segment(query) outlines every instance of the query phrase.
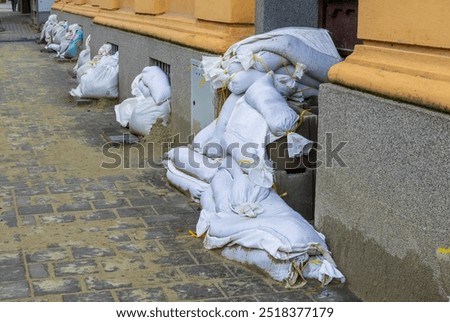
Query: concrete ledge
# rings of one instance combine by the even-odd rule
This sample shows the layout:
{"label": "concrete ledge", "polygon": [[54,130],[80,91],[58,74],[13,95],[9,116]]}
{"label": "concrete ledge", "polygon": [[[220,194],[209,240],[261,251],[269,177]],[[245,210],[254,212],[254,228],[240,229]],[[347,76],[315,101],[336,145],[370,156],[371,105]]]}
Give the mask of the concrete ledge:
{"label": "concrete ledge", "polygon": [[[444,267],[449,255],[437,250],[450,248],[448,204],[450,143],[449,125],[450,118],[448,114],[390,100],[331,84],[321,85],[319,101],[319,143],[323,146],[330,144],[335,148],[342,140],[348,142],[338,155],[348,167],[341,167],[335,162],[329,163],[329,167],[321,166],[317,171],[315,220],[317,228],[326,235],[334,258],[346,277],[352,290],[365,301],[448,301],[450,287],[448,283],[449,267]],[[331,150],[324,149],[319,152],[318,159],[326,160]],[[333,142],[326,142],[326,132],[331,133]]]}

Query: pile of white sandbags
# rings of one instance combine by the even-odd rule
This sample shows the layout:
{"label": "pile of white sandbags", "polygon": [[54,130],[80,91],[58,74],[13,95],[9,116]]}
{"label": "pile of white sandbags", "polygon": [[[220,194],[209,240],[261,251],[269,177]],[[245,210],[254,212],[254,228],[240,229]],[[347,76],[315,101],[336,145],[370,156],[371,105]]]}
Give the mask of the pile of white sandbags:
{"label": "pile of white sandbags", "polygon": [[142,71],[133,81],[131,86],[131,90],[134,97],[129,98],[125,100],[120,104],[115,106],[116,120],[124,127],[129,127],[131,133],[144,136],[149,134],[154,124],[160,120],[164,126],[167,126],[170,116],[170,104],[171,90],[169,78],[158,66],[147,66]]}
{"label": "pile of white sandbags", "polygon": [[87,42],[85,52],[83,49],[83,54],[79,58],[76,65],[73,70],[74,74],[76,74],[79,85],[70,91],[70,95],[77,98],[117,98],[119,94],[119,51],[111,55],[112,46],[109,44],[104,44],[99,50],[97,55],[90,59],[90,51],[89,42]]}
{"label": "pile of white sandbags", "polygon": [[67,21],[65,20],[58,21],[58,18],[56,14],[52,14],[48,18],[43,27],[40,37],[40,43],[46,43],[44,50],[51,52],[56,52],[55,58],[64,59],[71,59],[78,58],[83,42],[84,33],[82,26],[76,23],[69,25]]}
{"label": "pile of white sandbags", "polygon": [[167,180],[181,190],[190,194],[193,200],[200,202],[202,209],[196,228],[197,236],[204,236],[204,246],[209,249],[222,248],[224,256],[239,261],[256,265],[271,275],[274,279],[287,282],[290,287],[302,285],[303,278],[315,278],[327,285],[332,279],[345,280],[331,257],[323,235],[316,231],[302,216],[287,205],[277,194],[273,188],[274,180],[272,163],[266,152],[266,145],[287,135],[291,157],[308,154],[313,143],[295,133],[301,119],[289,101],[301,101],[309,95],[317,94],[318,85],[325,81],[328,68],[341,60],[326,30],[303,28],[283,28],[269,33],[250,37],[230,47],[223,57],[203,57],[204,78],[210,81],[214,89],[229,87],[231,94],[224,103],[217,119],[198,133],[194,138],[191,146],[174,148],[166,155]]}

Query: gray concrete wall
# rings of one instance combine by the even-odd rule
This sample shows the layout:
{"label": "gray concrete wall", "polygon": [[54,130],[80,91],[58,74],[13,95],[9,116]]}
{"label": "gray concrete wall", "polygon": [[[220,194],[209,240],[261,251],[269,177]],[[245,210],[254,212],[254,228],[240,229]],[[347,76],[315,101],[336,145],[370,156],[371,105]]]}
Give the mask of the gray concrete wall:
{"label": "gray concrete wall", "polygon": [[170,65],[170,75],[172,90],[172,96],[171,103],[172,111],[170,124],[173,134],[179,133],[182,139],[186,139],[191,133],[191,59],[201,60],[202,55],[212,55],[207,53],[195,50],[155,39],[145,36],[99,25],[92,23],[92,19],[63,12],[55,11],[59,20],[65,19],[70,23],[77,23],[83,25],[85,36],[91,34],[91,52],[95,55],[100,47],[104,44],[109,42],[119,46],[119,100],[122,101],[127,98],[131,97],[131,84],[135,77],[141,73],[142,69],[150,64],[150,58],[159,60]]}
{"label": "gray concrete wall", "polygon": [[[330,84],[323,84],[321,88],[319,100],[319,144],[326,146],[326,132],[334,133],[332,147],[336,147],[341,140],[348,142],[339,154],[348,167],[340,167],[335,161],[332,167],[321,166],[317,171],[315,220],[317,228],[325,234],[336,262],[347,278],[351,289],[365,301],[448,301],[450,294],[450,255],[446,252],[450,247],[449,184],[450,136],[449,131],[450,115],[412,105],[397,102]],[[326,148],[319,152],[319,160],[326,161]]]}
{"label": "gray concrete wall", "polygon": [[256,0],[256,18],[255,25],[256,33],[263,33],[277,28],[294,26],[311,27],[318,27],[318,0]]}

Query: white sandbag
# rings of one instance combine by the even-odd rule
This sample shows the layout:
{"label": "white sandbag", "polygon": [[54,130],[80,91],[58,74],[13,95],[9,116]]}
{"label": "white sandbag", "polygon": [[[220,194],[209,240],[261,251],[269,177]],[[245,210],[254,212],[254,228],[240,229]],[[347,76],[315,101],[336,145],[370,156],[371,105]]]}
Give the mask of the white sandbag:
{"label": "white sandbag", "polygon": [[261,160],[265,154],[265,150],[266,140],[269,130],[268,126],[264,117],[260,114],[247,103],[244,96],[238,99],[232,112],[222,137],[221,146],[226,147],[228,154],[232,155],[235,161],[242,167],[254,167]]}
{"label": "white sandbag", "polygon": [[51,14],[46,21],[41,31],[40,40],[41,42],[45,41],[48,44],[52,43],[52,31],[53,27],[57,24],[57,15],[55,14]]}
{"label": "white sandbag", "polygon": [[162,71],[162,69],[156,66],[148,66],[143,69],[142,74],[142,79],[143,83],[147,86],[149,90],[151,95],[157,104],[160,104],[165,101],[169,99],[171,95],[171,91],[169,79],[167,75]]}
{"label": "white sandbag", "polygon": [[274,85],[278,92],[285,98],[290,96],[296,92],[299,84],[297,83],[296,79],[290,76],[281,74],[274,74]]}
{"label": "white sandbag", "polygon": [[288,285],[293,285],[297,282],[298,276],[296,276],[291,260],[278,260],[274,258],[264,250],[247,248],[237,245],[233,246],[228,246],[224,247],[221,253],[224,257],[230,260],[236,261],[243,264],[255,266],[262,270],[275,280],[281,282],[286,281]]}
{"label": "white sandbag", "polygon": [[192,176],[198,179],[209,183],[213,179],[217,172],[221,164],[219,161],[207,158],[207,157],[201,154],[196,152],[188,147],[182,146],[183,147],[172,148],[167,154],[167,156],[179,170]]}
{"label": "white sandbag", "polygon": [[210,82],[210,87],[214,90],[222,88],[226,88],[229,81],[231,75],[222,67],[222,57],[218,56],[203,56],[201,64],[203,72],[203,76],[206,82]]}
{"label": "white sandbag", "polygon": [[242,65],[239,61],[236,60],[228,64],[226,68],[224,68],[227,74],[231,76],[232,76],[237,73],[244,70],[243,66]]}
{"label": "white sandbag", "polygon": [[145,85],[142,80],[142,73],[138,75],[137,75],[133,81],[131,85],[131,92],[133,96],[137,97],[141,96],[142,97],[146,97],[146,98],[151,96],[151,94],[148,87],[146,86]]}
{"label": "white sandbag", "polygon": [[230,194],[232,189],[233,179],[230,173],[225,169],[220,169],[216,174],[211,182],[211,188],[212,188],[215,205],[215,213],[228,213],[230,210]]}
{"label": "white sandbag", "polygon": [[56,52],[59,52],[61,47],[61,45],[60,44],[52,43],[47,45],[44,48],[48,50],[52,50]]}
{"label": "white sandbag", "polygon": [[230,198],[229,202],[231,210],[240,216],[243,216],[252,218],[256,217],[261,214],[264,210],[260,203],[262,200],[266,199],[270,192],[270,188],[263,187],[252,182],[247,174],[243,174],[233,178],[233,184],[231,189]]}
{"label": "white sandbag", "polygon": [[244,93],[254,82],[265,75],[265,73],[258,71],[254,69],[249,69],[247,70],[239,71],[231,77],[230,81],[228,84],[228,88],[233,94],[240,95]]}
{"label": "white sandbag", "polygon": [[76,57],[79,53],[79,48],[81,47],[83,39],[83,29],[81,25],[77,24],[72,24],[68,26],[67,32],[61,41],[60,48],[56,56],[62,58],[68,58],[68,59]]}
{"label": "white sandbag", "polygon": [[206,147],[208,143],[212,138],[216,127],[217,121],[217,119],[215,119],[207,126],[198,132],[194,137],[192,143],[192,148],[196,151],[202,154],[207,155],[205,152]]}
{"label": "white sandbag", "polygon": [[261,114],[267,123],[271,132],[277,136],[282,136],[293,129],[298,121],[299,117],[287,104],[285,99],[281,95],[274,86],[273,72],[271,71],[263,77],[259,79],[249,88],[244,96],[246,102]]}
{"label": "white sandbag", "polygon": [[238,60],[240,61],[244,68],[253,68],[259,71],[266,73],[270,71],[275,71],[283,66],[287,66],[291,63],[285,58],[275,53],[270,52],[266,51],[261,51],[256,53],[255,53],[249,57],[249,61],[245,61],[245,57],[241,57],[237,55]]}
{"label": "white sandbag", "polygon": [[306,67],[306,72],[321,82],[328,82],[328,70],[334,65],[338,63],[342,60],[340,57],[331,56],[317,50],[309,46],[299,39],[289,35],[283,35],[281,36],[276,36],[270,39],[260,41],[250,44],[243,45],[238,48],[236,54],[244,65],[243,61],[247,60],[251,61],[253,54],[262,51],[267,51],[275,53],[287,59],[293,65],[300,63]]}
{"label": "white sandbag", "polygon": [[286,204],[276,192],[272,190],[266,199],[260,201],[264,211],[256,217],[251,219],[238,216],[230,211],[226,217],[224,213],[209,220],[210,224],[207,235],[204,242],[205,247],[209,249],[220,248],[232,244],[237,244],[249,248],[259,249],[267,251],[273,257],[280,260],[287,260],[302,255],[324,255],[321,253],[327,253],[327,246],[323,235],[316,231],[312,225],[308,223],[305,219]]}
{"label": "white sandbag", "polygon": [[338,279],[342,284],[346,280],[344,276],[337,268],[333,260],[330,260],[331,255],[326,257],[319,255],[311,258],[303,267],[302,273],[304,278],[316,279],[320,281],[324,285],[328,284],[334,279]]}
{"label": "white sandbag", "polygon": [[[90,69],[95,68],[101,61],[103,65],[104,64],[114,64],[115,56],[111,54],[112,47],[111,44],[103,44],[98,51],[97,55],[96,55],[82,66],[78,68],[76,73],[78,82],[80,83],[81,81],[81,77],[86,74],[89,70]],[[107,59],[106,57],[113,57]]]}
{"label": "white sandbag", "polygon": [[88,69],[86,73],[81,78],[79,86],[75,90],[71,90],[70,94],[73,96],[83,98],[114,98],[118,97],[118,75],[119,71],[118,58],[118,52],[112,56],[104,56],[97,65],[93,68]]}
{"label": "white sandbag", "polygon": [[73,69],[74,74],[76,74],[79,68],[80,68],[89,61],[91,60],[91,51],[90,47],[91,35],[88,35],[85,42],[85,49],[84,49],[79,53],[78,57],[77,62]]}
{"label": "white sandbag", "polygon": [[68,29],[68,22],[64,20],[59,22],[53,26],[52,31],[52,43],[56,44],[60,44],[62,40]]}
{"label": "white sandbag", "polygon": [[226,128],[228,122],[233,110],[236,103],[243,95],[236,95],[231,93],[225,101],[223,105],[218,118],[216,124],[212,137],[210,138],[202,151],[202,153],[211,158],[222,158],[226,156],[226,146],[222,146],[222,138]]}
{"label": "white sandbag", "polygon": [[291,158],[298,157],[309,154],[313,146],[313,142],[307,139],[299,134],[294,132],[290,132],[287,136],[287,141],[288,145],[287,148],[288,152],[288,156]]}
{"label": "white sandbag", "polygon": [[132,113],[136,106],[143,100],[144,100],[144,97],[140,96],[141,97],[134,97],[126,99],[121,103],[117,105],[115,105],[114,110],[115,110],[116,120],[123,127],[127,127],[129,122],[131,118]]}
{"label": "white sandbag", "polygon": [[280,68],[275,71],[275,75],[288,75],[295,79],[298,83],[308,87],[313,88],[318,90],[321,83],[310,76],[299,71],[301,65],[297,65],[297,68],[292,65],[287,65],[289,66],[284,66]]}
{"label": "white sandbag", "polygon": [[133,110],[129,122],[129,126],[130,132],[135,134],[144,136],[149,134],[154,124],[159,120],[161,120],[163,125],[166,126],[169,120],[170,114],[170,100],[167,100],[161,104],[158,105],[153,99],[152,97],[148,97],[138,102],[138,103]]}
{"label": "white sandbag", "polygon": [[176,187],[182,191],[187,192],[191,195],[191,197],[194,201],[198,202],[201,197],[202,193],[209,187],[209,184],[194,178],[176,169],[171,160],[167,160],[164,164],[167,169],[166,175],[169,182]]}
{"label": "white sandbag", "polygon": [[235,55],[237,51],[242,45],[255,43],[264,40],[271,39],[278,36],[288,35],[297,38],[307,46],[327,55],[335,57],[340,57],[338,52],[330,36],[329,32],[325,29],[306,27],[285,27],[283,28],[275,29],[266,33],[254,35],[244,39],[230,46],[223,56],[225,60]]}

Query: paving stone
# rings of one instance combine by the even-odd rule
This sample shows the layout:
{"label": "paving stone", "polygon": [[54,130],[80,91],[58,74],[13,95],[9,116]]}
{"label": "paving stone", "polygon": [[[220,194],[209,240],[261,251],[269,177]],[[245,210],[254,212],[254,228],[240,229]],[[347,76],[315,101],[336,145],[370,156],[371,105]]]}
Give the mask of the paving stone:
{"label": "paving stone", "polygon": [[148,226],[152,227],[153,226],[160,226],[164,225],[174,227],[186,227],[186,222],[180,217],[182,216],[168,215],[155,215],[153,216],[146,216],[142,217],[142,218]]}
{"label": "paving stone", "polygon": [[139,189],[128,189],[130,190],[115,191],[109,192],[117,197],[126,198],[138,199],[143,197],[143,195],[141,194]]}
{"label": "paving stone", "polygon": [[7,225],[10,228],[17,227],[17,220],[16,215],[14,210],[9,210],[11,211],[5,211],[0,214],[0,225],[3,224]]}
{"label": "paving stone", "polygon": [[175,235],[173,231],[167,227],[163,226],[161,227],[157,227],[149,228],[144,231],[144,235],[143,239],[147,240],[154,239],[169,238],[173,238]]}
{"label": "paving stone", "polygon": [[313,300],[302,292],[297,291],[293,291],[291,292],[287,292],[273,293],[254,295],[257,300],[257,301],[264,302],[312,302]]}
{"label": "paving stone", "polygon": [[91,205],[87,202],[77,202],[79,203],[69,204],[65,204],[57,208],[58,213],[59,212],[63,212],[78,211],[92,210],[92,209]]}
{"label": "paving stone", "polygon": [[7,300],[12,300],[28,298],[30,295],[30,288],[27,282],[25,281],[13,281],[9,282],[0,282],[0,301]]}
{"label": "paving stone", "polygon": [[53,211],[53,206],[50,204],[45,204],[43,205],[26,206],[20,207],[18,209],[19,215],[26,215],[39,214],[52,213]]}
{"label": "paving stone", "polygon": [[54,263],[54,268],[55,276],[59,277],[67,275],[77,275],[97,273],[99,272],[96,262],[93,260],[79,260],[81,261],[65,262]]}
{"label": "paving stone", "polygon": [[117,218],[116,214],[111,210],[99,210],[90,214],[84,215],[80,217],[83,220],[89,221],[104,220],[108,220]]}
{"label": "paving stone", "polygon": [[52,294],[56,294],[75,293],[82,291],[81,290],[80,284],[78,280],[73,278],[65,278],[63,279],[54,279],[36,280],[31,283],[33,287],[35,295],[40,296]]}
{"label": "paving stone", "polygon": [[72,247],[72,253],[74,257],[74,258],[79,259],[90,258],[99,257],[110,256],[114,256],[115,254],[113,250],[109,248],[100,248],[89,246],[85,246],[87,247]]}
{"label": "paving stone", "polygon": [[30,216],[21,216],[21,221],[24,226],[36,225],[36,218],[32,215],[28,215]]}
{"label": "paving stone", "polygon": [[129,208],[117,209],[117,211],[120,217],[140,217],[152,215],[155,215],[155,211],[152,208],[148,207],[136,207],[134,208]]}
{"label": "paving stone", "polygon": [[48,165],[46,166],[42,166],[28,167],[28,169],[29,173],[33,173],[40,174],[46,172],[55,172],[57,171],[55,166]]}
{"label": "paving stone", "polygon": [[87,293],[73,294],[63,295],[63,301],[66,302],[114,302],[114,299],[110,291],[100,291],[98,292]]}
{"label": "paving stone", "polygon": [[86,191],[107,191],[116,190],[116,186],[114,183],[108,182],[104,182],[100,183],[91,183],[86,185],[85,188]]}
{"label": "paving stone", "polygon": [[188,301],[210,299],[216,299],[219,301],[224,298],[223,294],[220,291],[216,286],[212,285],[205,285],[193,283],[188,283],[186,284],[182,284],[176,285],[169,288],[175,293],[177,301],[183,301],[187,300]]}
{"label": "paving stone", "polygon": [[191,207],[187,205],[167,206],[159,205],[155,205],[154,208],[158,214],[163,215],[182,215],[188,213],[192,213],[199,214]]}
{"label": "paving stone", "polygon": [[186,275],[189,280],[193,277],[204,279],[230,278],[234,277],[224,264],[209,264],[207,265],[195,265],[183,267],[180,267],[180,270]]}
{"label": "paving stone", "polygon": [[98,200],[96,200],[92,202],[95,208],[98,209],[102,209],[119,208],[128,207],[129,205],[126,199],[118,199],[113,201],[102,199]]}
{"label": "paving stone", "polygon": [[52,194],[71,193],[80,192],[83,190],[81,186],[78,184],[72,184],[68,185],[55,185],[49,186],[49,189]]}
{"label": "paving stone", "polygon": [[114,226],[108,227],[108,231],[120,230],[135,229],[141,228],[145,228],[145,225],[142,223],[133,223],[123,222],[119,222],[118,224]]}
{"label": "paving stone", "polygon": [[187,251],[183,251],[181,252],[171,252],[167,255],[163,256],[160,256],[158,259],[154,260],[155,263],[161,265],[181,266],[186,265],[192,265],[197,264]]}
{"label": "paving stone", "polygon": [[18,266],[14,266],[8,265],[10,266],[0,266],[0,273],[1,271],[0,278],[0,282],[11,281],[16,281],[25,280],[25,270],[23,266],[23,265]]}
{"label": "paving stone", "polygon": [[28,266],[28,271],[31,278],[45,278],[49,277],[47,265],[46,264],[36,263],[30,263]]}
{"label": "paving stone", "polygon": [[28,254],[26,254],[26,258],[27,262],[31,263],[34,262],[45,262],[63,260],[67,259],[69,256],[68,252],[66,249],[57,247],[50,247],[45,249],[44,249]]}
{"label": "paving stone", "polygon": [[89,290],[101,290],[114,289],[125,288],[129,288],[133,287],[131,282],[127,282],[110,280],[101,279],[92,277],[89,277],[85,279],[86,284]]}
{"label": "paving stone", "polygon": [[17,188],[14,190],[17,197],[18,196],[31,196],[35,195],[46,194],[48,193],[46,187],[44,186],[34,186],[30,188]]}
{"label": "paving stone", "polygon": [[155,241],[147,241],[143,242],[138,242],[140,243],[132,242],[123,242],[116,245],[117,249],[123,252],[126,252],[131,254],[148,253],[152,253],[161,252],[161,250],[158,245]]}
{"label": "paving stone", "polygon": [[252,277],[248,278],[225,279],[220,282],[220,286],[229,298],[230,297],[250,295],[256,296],[260,294],[264,294],[273,293],[273,291],[268,284],[266,284],[262,278],[256,277]]}
{"label": "paving stone", "polygon": [[95,180],[91,178],[65,178],[64,181],[67,184],[84,184],[89,183]]}
{"label": "paving stone", "polygon": [[103,182],[108,182],[125,181],[130,181],[130,180],[127,176],[121,175],[112,175],[110,176],[105,176],[98,178],[98,181]]}
{"label": "paving stone", "polygon": [[72,194],[72,196],[73,200],[77,202],[85,202],[93,200],[105,199],[105,197],[103,193],[99,191],[92,191],[88,192],[78,193]]}
{"label": "paving stone", "polygon": [[[195,238],[191,236],[185,236],[187,237],[172,239],[165,239],[159,240],[159,242],[163,247],[165,250],[170,251],[188,250],[195,249],[203,249],[203,244],[201,239]],[[197,258],[197,256],[193,253],[192,253],[195,258]],[[210,263],[207,261],[205,262],[200,262],[203,263]],[[204,255],[207,256],[209,255]]]}
{"label": "paving stone", "polygon": [[128,199],[130,203],[133,207],[146,206],[157,205],[166,204],[166,202],[161,196],[155,195],[150,196],[152,197],[148,197],[130,198]]}
{"label": "paving stone", "polygon": [[116,292],[118,297],[119,301],[124,302],[163,302],[168,300],[162,288],[158,287],[159,288],[145,288],[141,289],[121,290]]}
{"label": "paving stone", "polygon": [[0,266],[19,265],[22,263],[22,256],[20,251],[7,251],[5,252],[0,252]]}
{"label": "paving stone", "polygon": [[[108,240],[118,243],[131,241],[131,239],[128,235],[124,234],[120,235],[112,235],[108,237]],[[117,246],[119,250],[123,250],[119,248],[123,245],[119,245],[121,246]]]}
{"label": "paving stone", "polygon": [[76,217],[72,215],[68,215],[61,214],[57,215],[47,215],[39,216],[40,220],[42,224],[50,224],[69,223],[74,222],[76,219]]}

